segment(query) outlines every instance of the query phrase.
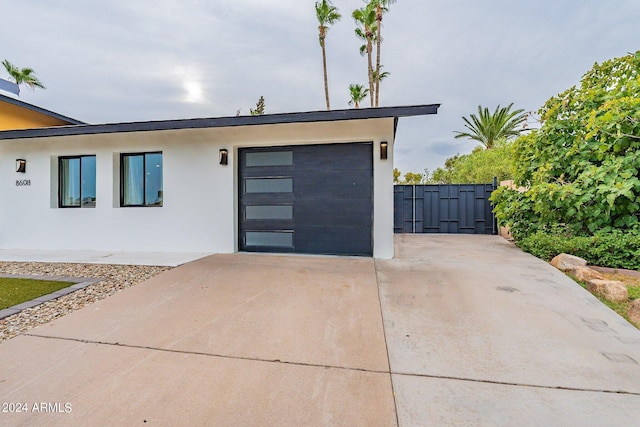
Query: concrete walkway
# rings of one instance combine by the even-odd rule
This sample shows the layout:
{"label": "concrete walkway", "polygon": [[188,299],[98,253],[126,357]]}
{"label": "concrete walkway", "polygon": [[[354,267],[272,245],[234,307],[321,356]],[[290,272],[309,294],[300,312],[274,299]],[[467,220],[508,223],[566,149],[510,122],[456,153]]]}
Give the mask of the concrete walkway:
{"label": "concrete walkway", "polygon": [[210,254],[195,252],[186,253],[180,252],[171,253],[161,252],[119,252],[113,251],[65,250],[61,251],[53,250],[4,249],[0,249],[0,261],[33,262],[78,263],[101,264],[128,265],[176,266],[202,258]]}
{"label": "concrete walkway", "polygon": [[553,268],[494,236],[466,236],[397,235],[396,260],[304,256],[214,255],[184,265],[0,345],[0,401],[27,404],[25,413],[0,413],[0,425],[325,425],[382,426],[452,425],[634,425],[640,400],[640,332]]}

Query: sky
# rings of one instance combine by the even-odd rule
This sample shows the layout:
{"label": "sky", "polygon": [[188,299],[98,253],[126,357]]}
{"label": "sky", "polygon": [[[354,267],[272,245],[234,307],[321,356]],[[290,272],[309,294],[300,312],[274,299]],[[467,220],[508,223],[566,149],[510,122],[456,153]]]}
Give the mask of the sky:
{"label": "sky", "polygon": [[[90,0],[24,0],[3,3],[3,22],[0,32],[0,57],[20,67],[33,68],[47,90],[22,89],[19,99],[89,123],[105,123],[224,116],[246,113],[264,95],[267,113],[325,110],[321,55],[313,0]],[[442,104],[437,115],[400,119],[396,138],[394,166],[405,172],[439,168],[449,156],[468,153],[477,145],[467,139],[454,139],[455,131],[465,130],[462,117],[476,112],[479,105],[492,109],[514,103],[514,107],[536,112],[549,98],[576,84],[595,63],[640,50],[640,0],[482,0],[397,0],[383,19],[382,65],[391,75],[380,84],[380,106]],[[343,18],[328,31],[326,42],[331,105],[333,109],[349,108],[348,85],[354,82],[367,86],[367,59],[359,54],[360,41],[355,37],[352,11],[364,5],[362,0],[333,0]],[[8,77],[0,68],[0,79]]]}

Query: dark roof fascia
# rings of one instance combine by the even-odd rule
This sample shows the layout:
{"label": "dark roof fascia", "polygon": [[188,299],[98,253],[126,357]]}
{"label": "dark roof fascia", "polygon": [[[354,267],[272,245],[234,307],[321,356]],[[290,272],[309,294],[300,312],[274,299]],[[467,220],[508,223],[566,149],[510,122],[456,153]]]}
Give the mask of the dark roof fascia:
{"label": "dark roof fascia", "polygon": [[0,131],[0,140],[80,135],[87,135],[115,133],[210,128],[293,123],[304,123],[385,118],[393,118],[436,114],[440,104],[369,108],[306,112],[271,114],[252,116],[237,116],[214,118],[204,118],[120,123],[89,125],[67,126],[18,130]]}
{"label": "dark roof fascia", "polygon": [[42,114],[67,122],[72,125],[86,125],[86,123],[51,111],[23,101],[0,94],[0,101],[1,101],[36,112]]}

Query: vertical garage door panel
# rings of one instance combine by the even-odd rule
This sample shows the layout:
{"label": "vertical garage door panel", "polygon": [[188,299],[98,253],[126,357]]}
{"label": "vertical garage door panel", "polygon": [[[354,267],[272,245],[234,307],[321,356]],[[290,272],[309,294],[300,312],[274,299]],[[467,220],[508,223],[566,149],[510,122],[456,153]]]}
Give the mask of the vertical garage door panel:
{"label": "vertical garage door panel", "polygon": [[[372,236],[372,200],[373,184],[372,143],[359,143],[280,147],[271,150],[293,150],[293,165],[286,167],[248,168],[244,161],[246,152],[266,151],[270,149],[240,149],[240,182],[258,172],[261,177],[293,176],[293,193],[282,195],[273,193],[255,195],[247,194],[240,188],[240,211],[244,212],[244,206],[254,204],[255,200],[262,202],[271,198],[285,204],[288,197],[294,205],[294,216],[287,229],[294,233],[294,245],[292,249],[283,248],[282,252],[291,251],[301,253],[358,255],[373,255]],[[273,221],[247,221],[241,215],[239,249],[250,251],[268,251],[279,252],[279,248],[250,247],[245,244],[245,233],[259,226],[263,230],[281,231],[286,223]]]}

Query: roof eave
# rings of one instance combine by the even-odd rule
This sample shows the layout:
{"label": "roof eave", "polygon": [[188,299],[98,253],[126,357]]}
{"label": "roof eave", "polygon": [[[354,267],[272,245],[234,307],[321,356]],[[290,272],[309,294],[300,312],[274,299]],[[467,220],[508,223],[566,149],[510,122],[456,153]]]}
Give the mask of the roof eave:
{"label": "roof eave", "polygon": [[419,116],[423,115],[436,114],[440,104],[421,105],[338,110],[271,114],[251,116],[237,116],[213,118],[206,118],[120,123],[88,125],[62,126],[43,128],[4,131],[0,132],[0,140],[81,135],[90,135],[110,133],[155,131],[189,129],[261,125],[295,123],[303,123],[350,120],[394,118],[394,132],[398,117]]}
{"label": "roof eave", "polygon": [[0,101],[2,101],[19,107],[27,109],[31,111],[49,116],[68,123],[71,125],[86,125],[86,123],[66,116],[60,114],[17,99],[1,94],[0,95]]}

